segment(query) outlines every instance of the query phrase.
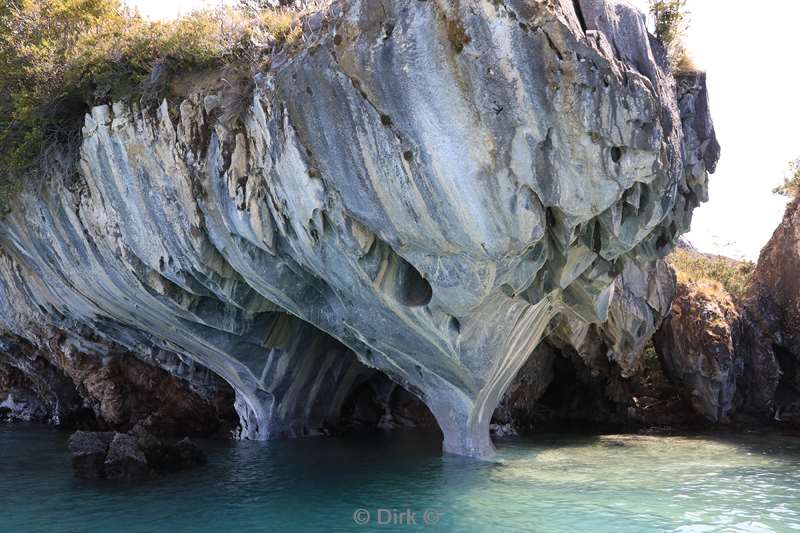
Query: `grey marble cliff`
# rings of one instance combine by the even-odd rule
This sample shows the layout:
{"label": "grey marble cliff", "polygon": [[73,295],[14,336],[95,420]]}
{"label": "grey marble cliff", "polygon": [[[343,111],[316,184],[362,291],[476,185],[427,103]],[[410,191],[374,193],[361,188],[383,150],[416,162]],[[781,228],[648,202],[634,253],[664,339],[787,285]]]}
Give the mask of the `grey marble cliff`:
{"label": "grey marble cliff", "polygon": [[657,276],[657,261],[689,227],[692,211],[706,196],[707,175],[719,157],[701,75],[690,75],[677,85],[659,44],[646,32],[643,15],[622,1],[344,0],[305,20],[303,43],[272,58],[271,70],[256,75],[254,90],[238,120],[230,120],[224,90],[195,90],[176,108],[145,109],[122,103],[94,108],[84,123],[79,179],[73,181],[56,173],[45,189],[27,193],[0,227],[0,327],[35,343],[50,331],[88,332],[138,353],[162,353],[206,366],[234,387],[242,437],[257,439],[311,433],[340,408],[346,396],[370,368],[379,370],[425,402],[443,431],[445,451],[474,456],[490,455],[489,419],[509,384],[545,336],[556,338],[577,348],[601,337],[605,356],[625,375],[636,370],[642,346],[670,308],[672,277]]}

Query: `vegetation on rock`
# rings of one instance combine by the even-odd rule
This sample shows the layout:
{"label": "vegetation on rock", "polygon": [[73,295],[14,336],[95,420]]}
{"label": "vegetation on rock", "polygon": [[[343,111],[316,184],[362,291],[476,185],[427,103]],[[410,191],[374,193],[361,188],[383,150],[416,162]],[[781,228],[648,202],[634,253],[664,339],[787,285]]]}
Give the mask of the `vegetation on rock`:
{"label": "vegetation on rock", "polygon": [[233,8],[196,11],[172,21],[150,21],[124,6],[120,0],[11,0],[0,5],[0,211],[7,210],[10,199],[22,188],[22,179],[31,180],[41,173],[41,163],[53,153],[66,150],[72,157],[78,145],[83,117],[91,106],[121,99],[137,99],[146,104],[156,103],[171,94],[171,81],[180,74],[230,65],[247,65],[249,69],[262,67],[262,56],[271,46],[292,40],[298,35],[294,12],[287,10]]}
{"label": "vegetation on rock", "polygon": [[677,248],[666,258],[676,272],[679,283],[687,284],[692,282],[696,282],[707,291],[718,291],[722,288],[735,298],[740,299],[745,295],[756,265],[750,261],[738,261],[727,257],[701,253],[691,249],[683,248]]}
{"label": "vegetation on rock", "polygon": [[779,186],[772,190],[774,193],[786,196],[790,198],[797,198],[800,194],[800,158],[793,160],[789,165],[789,174],[784,179],[783,183]]}
{"label": "vegetation on rock", "polygon": [[689,13],[686,8],[686,0],[650,0],[650,12],[654,21],[655,35],[664,46],[666,50],[671,69],[676,72],[693,72],[699,69],[688,54],[683,41],[689,24]]}

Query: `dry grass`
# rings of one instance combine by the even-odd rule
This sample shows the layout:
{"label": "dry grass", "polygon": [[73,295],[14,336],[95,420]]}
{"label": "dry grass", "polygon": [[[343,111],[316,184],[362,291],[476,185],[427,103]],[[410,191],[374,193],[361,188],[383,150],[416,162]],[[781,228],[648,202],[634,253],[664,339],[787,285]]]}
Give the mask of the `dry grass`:
{"label": "dry grass", "polygon": [[302,29],[297,22],[296,13],[288,10],[266,10],[259,13],[258,18],[262,30],[271,35],[279,41],[291,44],[297,40],[302,33]]}
{"label": "dry grass", "polygon": [[675,271],[679,282],[684,284],[697,283],[700,288],[711,296],[719,296],[720,291],[725,291],[736,299],[741,299],[745,294],[749,286],[752,275],[755,269],[755,263],[748,261],[739,261],[721,256],[703,254],[690,249],[678,248],[666,258]]}
{"label": "dry grass", "polygon": [[673,68],[673,72],[676,74],[685,74],[701,72],[702,70],[695,62],[691,56],[684,50],[675,61]]}

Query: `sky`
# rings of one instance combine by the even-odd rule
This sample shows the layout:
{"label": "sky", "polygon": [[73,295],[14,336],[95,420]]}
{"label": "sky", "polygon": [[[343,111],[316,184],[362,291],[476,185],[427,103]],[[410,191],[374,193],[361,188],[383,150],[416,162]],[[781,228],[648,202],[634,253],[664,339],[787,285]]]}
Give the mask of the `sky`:
{"label": "sky", "polygon": [[[797,24],[800,19],[800,0],[727,0],[688,0],[690,25],[686,39],[686,46],[698,65],[707,71],[711,110],[722,152],[716,173],[710,177],[709,202],[696,209],[688,240],[701,251],[755,260],[781,219],[787,199],[771,193],[787,173],[789,162],[800,156],[800,70],[797,63],[798,32]],[[127,0],[128,4],[138,7],[141,13],[151,18],[168,18],[199,8],[219,5],[222,0]],[[629,0],[646,11],[648,0]]]}
{"label": "sky", "polygon": [[[721,157],[716,172],[710,177],[709,202],[696,209],[688,240],[702,251],[755,260],[782,218],[786,199],[771,192],[787,175],[789,162],[800,156],[800,72],[796,57],[798,46],[798,22],[800,18],[800,1],[796,0],[688,0],[690,25],[685,45],[698,65],[707,71],[711,112],[721,147]],[[633,0],[641,8],[647,6],[647,0]]]}

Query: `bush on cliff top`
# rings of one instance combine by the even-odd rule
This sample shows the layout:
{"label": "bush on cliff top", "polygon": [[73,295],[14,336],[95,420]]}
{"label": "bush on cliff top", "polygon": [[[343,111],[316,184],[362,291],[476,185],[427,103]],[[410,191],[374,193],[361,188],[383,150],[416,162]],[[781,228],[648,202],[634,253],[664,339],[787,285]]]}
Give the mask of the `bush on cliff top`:
{"label": "bush on cliff top", "polygon": [[721,256],[703,254],[694,250],[682,248],[677,248],[666,258],[676,272],[679,282],[696,281],[709,281],[718,283],[732,296],[736,299],[740,299],[745,295],[756,265],[750,261],[739,261]]}
{"label": "bush on cliff top", "polygon": [[9,0],[0,4],[0,211],[6,211],[13,195],[21,189],[23,179],[35,179],[49,150],[77,150],[83,117],[91,106],[121,99],[139,99],[150,105],[170,95],[170,80],[181,73],[215,68],[237,63],[258,65],[258,57],[267,45],[291,40],[298,34],[293,12],[285,10],[260,10],[228,9],[197,11],[173,21],[150,21],[123,6],[119,0]]}
{"label": "bush on cliff top", "polygon": [[686,4],[687,0],[650,0],[650,13],[653,19],[655,35],[664,46],[672,71],[676,73],[695,72],[699,70],[697,66],[689,55],[684,44],[684,39],[689,23],[689,14]]}
{"label": "bush on cliff top", "polygon": [[779,186],[772,190],[774,193],[786,196],[790,198],[796,198],[800,193],[800,157],[789,164],[789,174],[784,179],[783,183]]}

